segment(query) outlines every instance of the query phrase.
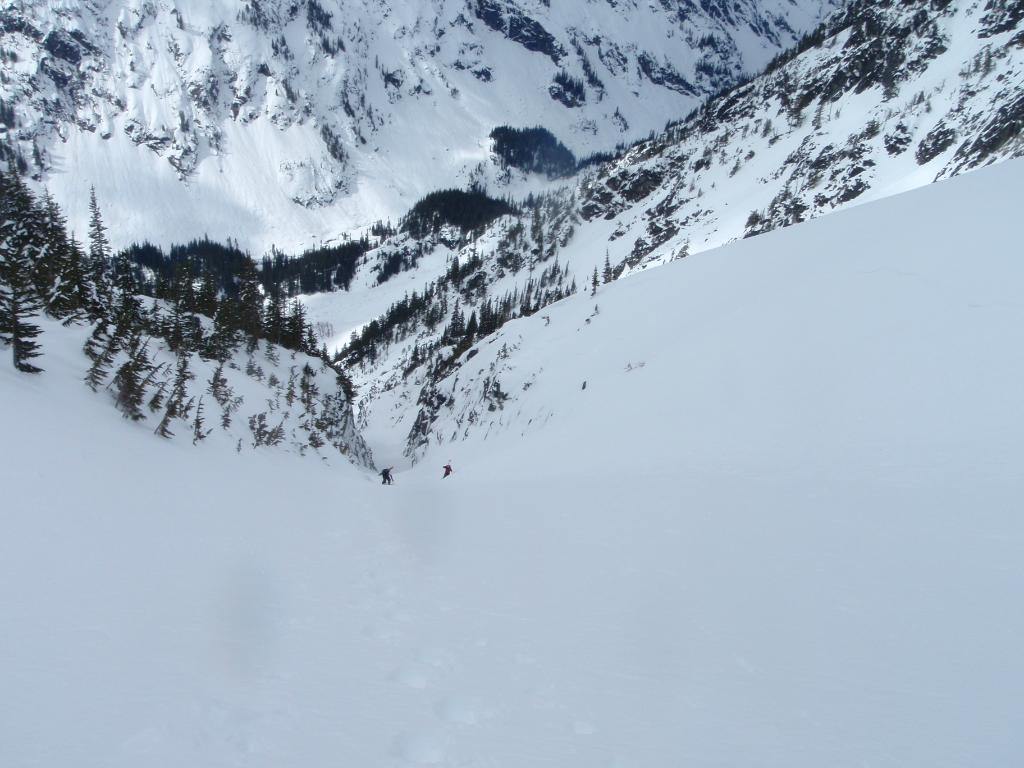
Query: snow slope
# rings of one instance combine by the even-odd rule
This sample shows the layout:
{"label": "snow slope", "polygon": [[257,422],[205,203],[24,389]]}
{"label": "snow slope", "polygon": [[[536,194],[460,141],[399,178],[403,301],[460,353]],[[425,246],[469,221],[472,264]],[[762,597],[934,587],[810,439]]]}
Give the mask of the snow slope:
{"label": "snow slope", "polygon": [[[1016,436],[1020,411],[1016,389],[1022,375],[1015,277],[1019,268],[1014,223],[1024,176],[1024,161],[1011,160],[953,183],[946,182],[695,255],[599,288],[595,297],[588,289],[531,317],[514,321],[467,353],[466,362],[434,389],[445,404],[436,415],[429,442],[447,452],[467,434],[471,454],[481,438],[508,432],[514,442],[539,422],[571,420],[555,431],[603,453],[622,430],[657,426],[668,442],[628,452],[637,469],[666,461],[666,468],[706,461],[712,452],[735,463],[739,452],[752,458],[751,472],[765,460],[776,469],[877,467],[880,461],[957,462],[995,472],[1024,442]],[[607,400],[594,393],[595,386],[610,389]],[[508,398],[493,397],[494,382]]]}
{"label": "snow slope", "polygon": [[[381,316],[394,304],[434,280],[443,293],[445,319],[451,318],[457,299],[466,317],[489,301],[526,291],[528,282],[555,262],[569,269],[568,282],[586,287],[608,258],[615,275],[627,275],[755,234],[900,193],[975,168],[1024,154],[1024,19],[1010,2],[933,4],[925,1],[859,0],[844,6],[787,58],[751,82],[713,99],[683,122],[629,149],[617,160],[584,170],[576,178],[549,183],[546,203],[494,222],[483,235],[449,248],[432,241],[407,243],[402,234],[367,254],[349,291],[304,297],[310,316],[335,328],[325,339],[331,350],[345,347],[352,331]],[[411,352],[439,342],[447,323],[429,327],[420,318],[406,327],[389,327],[375,360],[363,359],[354,374],[361,391],[360,410],[366,425],[389,433],[419,403],[430,398],[433,359],[411,360]],[[419,245],[428,253],[406,271],[378,285],[378,276],[396,250]],[[445,279],[456,255],[463,266],[478,254],[483,262],[461,286]]]}
{"label": "snow slope", "polygon": [[[689,258],[551,306],[542,315],[515,321],[485,343],[451,388],[455,405],[435,422],[444,443],[387,489],[349,465],[330,470],[291,456],[162,442],[118,419],[71,375],[81,361],[53,350],[45,376],[30,379],[0,367],[4,505],[0,514],[0,764],[15,766],[632,766],[1012,766],[1024,756],[1019,728],[1024,526],[1020,513],[1024,451],[1024,322],[1015,215],[1024,187],[1021,161],[1011,161],[946,182]],[[493,412],[474,398],[474,381],[491,366],[507,397]],[[447,441],[471,407],[478,411],[466,440]],[[442,482],[438,465],[450,457],[457,474]]]}

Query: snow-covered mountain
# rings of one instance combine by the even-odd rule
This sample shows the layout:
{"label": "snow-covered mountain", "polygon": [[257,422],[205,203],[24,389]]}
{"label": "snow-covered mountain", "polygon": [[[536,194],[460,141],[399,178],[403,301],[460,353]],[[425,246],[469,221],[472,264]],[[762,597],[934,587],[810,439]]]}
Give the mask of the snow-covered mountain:
{"label": "snow-covered mountain", "polygon": [[[408,454],[417,457],[429,442],[452,438],[431,426],[443,412],[494,406],[493,382],[482,381],[462,404],[433,386],[451,372],[474,368],[472,343],[492,333],[451,333],[457,308],[464,324],[489,312],[507,318],[531,313],[573,288],[588,292],[596,269],[601,283],[748,236],[897,193],[1024,153],[1024,22],[1017,3],[943,3],[917,2],[856,2],[845,7],[759,77],[715,99],[662,134],[637,144],[615,161],[587,169],[572,180],[550,182],[517,212],[499,217],[480,234],[448,227],[421,237],[402,231],[368,255],[349,292],[309,296],[305,300],[314,318],[334,324],[333,348],[345,347],[348,361],[359,366],[364,425],[391,436],[398,424],[409,436]],[[349,343],[352,330],[376,342],[370,347]]]}
{"label": "snow-covered mountain", "polygon": [[205,233],[218,239],[235,238],[259,256],[273,244],[294,251],[380,219],[395,218],[432,189],[465,184],[480,164],[490,164],[490,131],[501,124],[547,127],[579,157],[639,138],[690,110],[707,96],[756,71],[834,8],[836,0],[663,0],[657,4],[600,0],[551,4],[546,0],[174,0],[4,0],[0,6],[0,97],[6,105],[4,134],[76,219],[90,184],[107,207],[118,210],[120,246],[144,238],[164,244]]}
{"label": "snow-covered mountain", "polygon": [[755,81],[707,104],[700,112],[653,141],[642,144],[583,184],[583,218],[616,221],[616,235],[627,241],[614,250],[632,267],[795,223],[844,207],[900,192],[977,167],[1024,153],[1024,17],[1018,4],[1006,0],[978,3],[883,2],[853,2],[838,12],[804,44]]}
{"label": "snow-covered mountain", "polygon": [[[0,365],[0,531],[0,763],[6,766],[153,768],[188,766],[416,768],[751,766],[802,768],[1015,766],[1019,763],[1024,522],[1020,501],[1024,492],[1024,310],[1018,222],[1024,172],[1016,159],[923,189],[703,253],[574,298],[506,326],[446,388],[452,393],[491,370],[509,399],[497,410],[477,409],[488,427],[444,448],[443,458],[398,473],[392,488],[346,464],[330,468],[264,449],[238,455],[229,441],[162,441],[120,417],[77,381],[83,361],[77,346],[48,340],[76,329],[46,328],[47,373],[31,377]],[[441,481],[440,463],[451,458],[457,471]],[[438,427],[462,428],[452,413]]]}
{"label": "snow-covered mountain", "polygon": [[[684,42],[688,19],[735,42],[712,45],[729,79],[751,62],[740,34],[754,3],[440,3],[416,13],[383,4],[182,3],[3,2],[3,138],[78,212],[96,182],[86,246],[67,235],[59,207],[8,173],[0,176],[0,352],[0,455],[0,764],[143,768],[184,765],[557,768],[697,766],[1013,766],[1019,762],[1020,641],[1024,488],[1024,313],[1018,220],[1024,180],[1024,8],[1018,0],[853,0],[756,77],[609,159],[577,166],[565,156],[608,146],[691,99],[680,82],[713,87],[658,46]],[[187,240],[226,221],[252,243],[323,232],[431,191],[391,228],[293,261],[278,253],[259,270],[230,242],[111,252],[106,237]],[[497,121],[553,130],[501,134],[492,159],[486,137]],[[617,77],[600,55],[614,43],[628,60]],[[396,485],[382,487],[373,466],[396,466]]]}

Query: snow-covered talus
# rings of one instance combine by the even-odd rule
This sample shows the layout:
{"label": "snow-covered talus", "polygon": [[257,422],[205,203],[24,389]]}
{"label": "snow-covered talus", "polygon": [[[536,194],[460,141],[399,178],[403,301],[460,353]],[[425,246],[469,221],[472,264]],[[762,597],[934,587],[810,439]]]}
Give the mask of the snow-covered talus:
{"label": "snow-covered talus", "polygon": [[[550,308],[549,316],[516,321],[474,358],[485,372],[492,364],[509,399],[497,414],[480,408],[492,429],[443,446],[457,471],[445,481],[435,461],[401,473],[388,489],[348,465],[329,470],[284,454],[243,453],[213,440],[196,447],[158,440],[118,418],[67,372],[57,349],[38,378],[0,366],[0,528],[0,761],[4,766],[175,767],[184,765],[553,768],[712,766],[811,768],[1015,766],[1021,759],[1019,692],[1024,686],[1022,590],[1024,419],[1024,308],[1017,218],[1024,187],[1020,161],[1012,162],[696,256]],[[437,425],[461,433],[462,383],[448,382],[460,406]]]}
{"label": "snow-covered talus", "polygon": [[545,125],[580,155],[642,136],[686,112],[706,96],[756,70],[835,7],[835,0],[704,1],[550,3],[540,0],[260,0],[168,3],[146,0],[4,0],[0,25],[1,98],[16,109],[17,126],[6,126],[8,134],[65,206],[73,210],[90,184],[120,212],[122,237],[171,241],[205,232],[219,239],[234,237],[260,254],[273,243],[291,250],[401,212],[428,190],[459,183],[489,155],[488,133],[500,124]]}
{"label": "snow-covered talus", "polygon": [[[458,301],[467,318],[486,301],[522,291],[557,262],[586,291],[595,268],[603,273],[606,259],[618,277],[748,236],[890,195],[1024,153],[1024,23],[1013,2],[941,3],[918,0],[911,2],[861,2],[848,5],[764,75],[711,101],[706,108],[651,140],[639,143],[620,159],[583,173],[545,204],[499,220],[482,236],[452,250],[449,238],[429,238],[414,268],[378,286],[379,271],[396,250],[417,248],[404,236],[370,254],[352,293],[311,296],[307,302],[314,315],[336,325],[335,345],[346,343],[350,332],[433,279],[441,281],[444,322],[430,327],[422,316],[387,333],[378,357],[360,371],[366,421],[407,423],[410,406],[429,412],[443,401],[430,387],[435,377],[429,365],[411,366],[410,354],[438,340]],[[480,267],[456,283],[443,281],[456,255],[463,265],[480,255]],[[448,346],[428,363],[464,364]],[[414,444],[422,437],[422,423],[411,435]]]}

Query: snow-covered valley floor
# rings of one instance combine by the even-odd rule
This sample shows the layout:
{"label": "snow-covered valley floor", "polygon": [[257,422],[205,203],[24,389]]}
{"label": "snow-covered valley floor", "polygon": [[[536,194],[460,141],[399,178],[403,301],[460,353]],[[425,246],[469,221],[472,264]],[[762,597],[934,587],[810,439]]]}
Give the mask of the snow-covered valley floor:
{"label": "snow-covered valley floor", "polygon": [[[281,454],[235,451],[228,443],[164,441],[125,421],[80,383],[86,358],[51,341],[40,378],[0,369],[0,490],[0,765],[14,767],[338,766],[567,767],[755,766],[797,768],[1016,766],[1024,762],[1020,694],[1024,687],[1024,515],[1024,305],[1018,228],[1024,164],[1013,162],[687,259],[565,301],[507,327],[477,354],[482,371],[495,361],[510,398],[489,429],[434,450],[385,489],[373,475]],[[442,482],[439,467],[450,458],[457,473]]]}

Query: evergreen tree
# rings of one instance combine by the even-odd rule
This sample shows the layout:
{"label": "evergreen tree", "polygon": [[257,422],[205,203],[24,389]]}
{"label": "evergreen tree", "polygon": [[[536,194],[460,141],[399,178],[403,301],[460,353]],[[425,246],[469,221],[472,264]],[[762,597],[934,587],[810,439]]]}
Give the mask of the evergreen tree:
{"label": "evergreen tree", "polygon": [[226,362],[235,351],[237,344],[237,317],[235,311],[237,306],[231,299],[223,299],[219,305],[214,320],[214,328],[206,348],[206,356],[221,363]]}
{"label": "evergreen tree", "polygon": [[70,259],[67,267],[65,281],[72,285],[77,295],[75,300],[76,314],[87,313],[93,290],[89,277],[88,259],[81,244],[73,233],[69,238],[70,254]]}
{"label": "evergreen tree", "polygon": [[470,318],[466,325],[465,332],[465,339],[472,341],[479,331],[479,325],[475,309],[471,314]]}
{"label": "evergreen tree", "polygon": [[33,275],[33,280],[37,294],[43,300],[47,313],[54,317],[63,317],[57,306],[57,299],[61,286],[61,274],[68,256],[69,247],[64,216],[48,192],[44,191],[43,197],[39,204],[37,214],[38,235],[43,245],[43,250],[35,260]]}
{"label": "evergreen tree", "polygon": [[316,402],[320,393],[315,381],[315,370],[307,363],[303,366],[302,375],[299,386],[300,392],[300,400],[303,406],[305,413],[310,416],[315,416]]}
{"label": "evergreen tree", "polygon": [[223,363],[220,363],[214,371],[208,384],[207,392],[214,398],[217,403],[223,407],[228,403],[231,397],[231,391],[228,384],[228,381],[223,372]]}
{"label": "evergreen tree", "polygon": [[175,267],[172,283],[173,299],[181,303],[185,312],[191,313],[197,311],[198,301],[195,285],[195,264],[189,259]]}
{"label": "evergreen tree", "polygon": [[10,345],[15,369],[28,373],[39,373],[41,369],[28,361],[40,355],[38,343],[33,340],[41,334],[41,328],[31,321],[42,312],[44,305],[34,284],[35,264],[38,259],[45,256],[45,246],[41,245],[38,214],[31,193],[16,174],[0,174],[0,342]]}
{"label": "evergreen tree", "polygon": [[83,352],[90,360],[95,361],[102,353],[106,346],[109,339],[109,327],[104,323],[100,322],[95,325],[83,347]]}
{"label": "evergreen tree", "polygon": [[[317,345],[317,339],[312,325],[307,322],[303,318],[304,330],[304,337],[301,345],[299,349],[307,354],[311,356],[318,354]],[[324,349],[326,353],[326,347]]]}
{"label": "evergreen tree", "polygon": [[263,296],[260,290],[259,277],[253,264],[249,262],[242,266],[240,271],[238,301],[238,329],[251,338],[259,337],[264,334],[263,315]]}
{"label": "evergreen tree", "polygon": [[109,241],[106,235],[107,229],[103,223],[95,193],[95,189],[91,187],[90,194],[89,257],[88,268],[89,281],[92,286],[92,300],[91,313],[95,318],[109,313],[113,295],[109,279],[111,252]]}
{"label": "evergreen tree", "polygon": [[147,376],[155,369],[148,355],[148,341],[143,344],[140,334],[136,333],[131,336],[127,350],[128,358],[115,374],[113,383],[116,388],[116,405],[125,417],[137,421],[146,417],[142,409],[146,391]]}
{"label": "evergreen tree", "polygon": [[219,304],[218,300],[217,289],[214,280],[208,275],[204,274],[200,279],[195,298],[196,306],[194,311],[211,318],[213,318],[217,312]]}
{"label": "evergreen tree", "polygon": [[538,201],[533,208],[533,214],[531,224],[531,236],[535,244],[535,253],[542,257],[544,250],[544,235],[543,222],[540,203]]}
{"label": "evergreen tree", "polygon": [[292,302],[285,324],[285,332],[281,342],[287,348],[309,352],[306,335],[307,326],[305,308],[301,301],[297,299]]}
{"label": "evergreen tree", "polygon": [[604,285],[613,281],[613,272],[608,252],[606,250],[606,256],[602,276]]}
{"label": "evergreen tree", "polygon": [[109,327],[106,323],[101,321],[94,328],[83,349],[84,353],[93,361],[85,377],[85,382],[95,393],[106,380],[113,362],[120,348],[118,342],[109,332]]}
{"label": "evergreen tree", "polygon": [[53,298],[51,310],[55,317],[63,318],[66,325],[83,319],[88,308],[91,289],[87,279],[85,259],[81,247],[74,237],[67,237],[67,253],[62,262],[58,285]]}
{"label": "evergreen tree", "polygon": [[269,292],[269,296],[264,314],[263,329],[266,338],[272,343],[289,345],[283,341],[287,334],[285,312],[280,289],[275,286]]}
{"label": "evergreen tree", "polygon": [[460,307],[459,302],[456,302],[453,312],[451,321],[450,321],[447,335],[448,339],[454,341],[460,340],[465,335],[465,322],[463,314]]}
{"label": "evergreen tree", "polygon": [[297,396],[296,388],[297,376],[295,365],[291,367],[285,398],[286,402],[289,408],[293,405]]}
{"label": "evergreen tree", "polygon": [[283,442],[285,435],[284,426],[284,422],[287,417],[287,413],[278,424],[267,432],[265,443],[269,446],[275,446]]}
{"label": "evergreen tree", "polygon": [[266,444],[269,431],[265,412],[262,412],[249,417],[249,427],[253,437],[253,448],[257,448],[262,445]]}
{"label": "evergreen tree", "polygon": [[137,327],[141,324],[142,307],[138,295],[138,287],[132,266],[122,252],[112,260],[113,286],[116,290],[114,298],[114,314],[118,328],[123,329]]}
{"label": "evergreen tree", "polygon": [[203,400],[201,395],[196,406],[195,415],[193,421],[193,446],[203,440],[210,434],[211,430],[204,429]]}
{"label": "evergreen tree", "polygon": [[174,433],[170,430],[170,423],[176,418],[187,420],[191,408],[192,400],[188,400],[188,383],[195,378],[189,367],[189,356],[185,354],[179,354],[177,360],[176,371],[171,393],[168,399],[164,416],[154,432],[164,438],[172,438]]}
{"label": "evergreen tree", "polygon": [[268,362],[276,367],[280,361],[280,357],[278,353],[277,348],[274,344],[269,341],[265,341],[265,355]]}
{"label": "evergreen tree", "polygon": [[598,272],[596,265],[593,272],[591,284],[592,284],[591,296],[597,295],[596,294],[597,289],[600,284]]}
{"label": "evergreen tree", "polygon": [[179,300],[174,302],[171,313],[166,322],[164,336],[170,351],[178,353],[184,350],[187,351],[187,338],[184,311],[182,302]]}
{"label": "evergreen tree", "polygon": [[168,382],[162,381],[157,383],[155,391],[148,403],[148,407],[151,412],[154,413],[158,412],[163,406],[165,400],[164,395]]}
{"label": "evergreen tree", "polygon": [[308,433],[308,445],[315,450],[318,450],[326,444],[318,431],[316,431],[315,427],[311,425],[307,425]]}
{"label": "evergreen tree", "polygon": [[496,327],[494,315],[490,300],[485,300],[480,307],[479,332],[479,337],[484,337],[490,334]]}
{"label": "evergreen tree", "polygon": [[232,421],[232,414],[239,408],[243,401],[243,397],[235,397],[223,407],[221,421],[221,425],[224,430],[229,429]]}

